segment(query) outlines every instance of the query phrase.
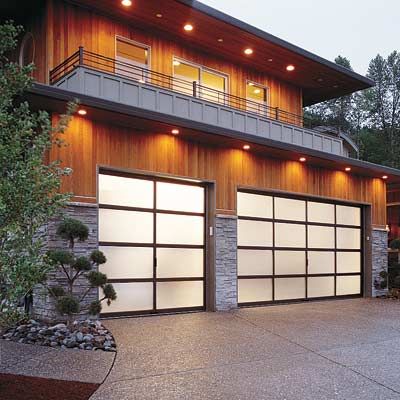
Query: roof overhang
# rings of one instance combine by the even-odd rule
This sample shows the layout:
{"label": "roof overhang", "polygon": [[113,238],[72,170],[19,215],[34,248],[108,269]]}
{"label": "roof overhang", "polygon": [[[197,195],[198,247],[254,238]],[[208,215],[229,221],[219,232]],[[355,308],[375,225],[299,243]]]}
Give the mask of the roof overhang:
{"label": "roof overhang", "polygon": [[[303,99],[303,105],[306,106],[368,88],[374,85],[373,81],[348,69],[334,63],[237,19],[195,0],[150,0],[134,2],[130,8],[123,7],[119,1],[113,0],[68,0],[71,2],[100,13],[109,15],[119,20],[153,30],[162,31],[165,38],[179,39],[180,42],[212,55],[217,59],[226,59],[233,63],[243,65],[245,68],[263,72],[302,89]],[[189,21],[194,27],[193,32],[187,33],[182,28]],[[250,56],[244,55],[243,50],[250,46],[255,52]],[[285,67],[292,63],[296,68],[293,72],[288,72]],[[162,18],[157,18],[155,14],[162,14]],[[283,24],[285,16],[274,16],[282,18]],[[217,40],[222,38],[223,42]]]}
{"label": "roof overhang", "polygon": [[242,134],[225,128],[223,129],[206,124],[175,117],[145,109],[134,107],[95,97],[84,95],[75,95],[74,93],[43,84],[35,84],[27,95],[28,99],[35,108],[48,110],[53,112],[62,113],[66,111],[66,102],[79,99],[81,105],[85,106],[91,119],[144,131],[156,133],[170,133],[172,128],[179,127],[181,131],[180,137],[209,145],[242,149],[244,144],[251,144],[251,151],[267,157],[292,160],[298,160],[302,156],[307,157],[307,165],[315,167],[343,171],[350,166],[352,175],[357,175],[380,179],[384,175],[388,176],[387,183],[400,183],[400,170],[395,169],[355,159],[331,154],[304,147],[247,134]]}

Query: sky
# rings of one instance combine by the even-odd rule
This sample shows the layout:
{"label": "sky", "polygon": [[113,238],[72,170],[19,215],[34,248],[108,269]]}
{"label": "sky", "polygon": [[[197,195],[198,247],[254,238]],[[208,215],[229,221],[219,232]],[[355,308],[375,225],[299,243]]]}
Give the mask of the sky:
{"label": "sky", "polygon": [[333,61],[338,54],[349,58],[353,68],[357,73],[366,74],[370,60],[375,57],[378,53],[385,57],[395,50],[400,51],[400,0],[199,0],[204,3],[281,38],[327,59]]}

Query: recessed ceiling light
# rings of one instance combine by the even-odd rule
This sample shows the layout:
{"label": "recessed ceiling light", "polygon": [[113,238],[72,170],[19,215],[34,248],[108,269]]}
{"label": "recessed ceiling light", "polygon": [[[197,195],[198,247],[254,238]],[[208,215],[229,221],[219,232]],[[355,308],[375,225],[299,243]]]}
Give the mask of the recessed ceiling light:
{"label": "recessed ceiling light", "polygon": [[266,61],[271,62],[274,60],[271,58],[270,58]]}
{"label": "recessed ceiling light", "polygon": [[253,54],[253,49],[249,48],[246,48],[244,51],[244,52],[246,55],[250,55]]}
{"label": "recessed ceiling light", "polygon": [[286,70],[290,72],[295,70],[295,66],[291,64],[290,64],[286,66]]}
{"label": "recessed ceiling light", "polygon": [[383,175],[382,178],[383,179],[385,180],[389,178],[388,177],[387,175]]}
{"label": "recessed ceiling light", "polygon": [[87,111],[84,109],[79,109],[78,112],[78,114],[83,116],[86,115],[87,115]]}
{"label": "recessed ceiling light", "polygon": [[180,130],[179,132],[179,129],[173,129],[172,128],[171,133],[175,135],[179,134]]}
{"label": "recessed ceiling light", "polygon": [[299,160],[301,162],[306,162],[306,158],[304,157],[300,157]]}
{"label": "recessed ceiling light", "polygon": [[319,82],[323,82],[323,78],[318,78],[317,81]]}
{"label": "recessed ceiling light", "polygon": [[157,18],[161,18],[164,16],[160,13],[157,13],[156,16]]}
{"label": "recessed ceiling light", "polygon": [[174,66],[179,66],[180,64],[181,63],[177,60],[174,60],[173,63]]}
{"label": "recessed ceiling light", "polygon": [[193,25],[189,24],[185,24],[183,30],[184,28],[184,30],[189,32],[193,30]]}
{"label": "recessed ceiling light", "polygon": [[243,145],[243,149],[245,150],[249,150],[250,149],[250,145]]}
{"label": "recessed ceiling light", "polygon": [[259,89],[255,89],[254,92],[256,94],[258,94],[262,91]]}
{"label": "recessed ceiling light", "polygon": [[217,41],[219,42],[223,42],[223,38],[218,38]]}
{"label": "recessed ceiling light", "polygon": [[121,3],[123,6],[128,7],[132,5],[132,1],[130,0],[122,0]]}
{"label": "recessed ceiling light", "polygon": [[346,167],[345,170],[347,172],[351,171],[351,167]]}

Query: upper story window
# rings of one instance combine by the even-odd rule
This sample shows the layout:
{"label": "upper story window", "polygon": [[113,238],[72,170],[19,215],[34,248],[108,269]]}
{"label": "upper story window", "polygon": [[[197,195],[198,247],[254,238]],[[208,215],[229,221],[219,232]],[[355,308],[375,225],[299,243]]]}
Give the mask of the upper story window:
{"label": "upper story window", "polygon": [[211,101],[225,104],[226,100],[225,95],[227,87],[227,76],[219,72],[211,70],[205,67],[174,58],[173,63],[173,76],[178,79],[174,81],[174,90],[176,90],[189,95],[193,95]]}
{"label": "upper story window", "polygon": [[149,68],[150,60],[150,47],[140,43],[138,43],[128,39],[120,37],[116,37],[116,58],[117,62],[115,66],[115,73],[122,75],[124,75],[139,81],[146,81],[148,77],[147,69]]}
{"label": "upper story window", "polygon": [[267,88],[259,84],[247,80],[246,87],[246,97],[247,101],[246,107],[248,111],[254,112],[262,114],[267,114]]}

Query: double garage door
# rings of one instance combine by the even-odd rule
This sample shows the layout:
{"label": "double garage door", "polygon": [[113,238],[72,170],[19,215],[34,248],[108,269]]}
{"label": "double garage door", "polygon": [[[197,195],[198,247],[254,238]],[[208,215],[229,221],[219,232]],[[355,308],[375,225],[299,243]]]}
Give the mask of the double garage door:
{"label": "double garage door", "polygon": [[166,312],[176,310],[204,309],[205,298],[205,188],[199,184],[112,173],[100,173],[99,178],[99,248],[106,254],[107,262],[100,267],[100,271],[106,273],[116,290],[118,299],[109,306],[103,306],[103,314],[126,315],[132,313],[145,313]]}
{"label": "double garage door", "polygon": [[351,206],[327,202],[293,198],[276,195],[267,195],[244,191],[238,193],[238,301],[240,305],[264,304],[276,301],[299,300],[356,295],[360,295],[362,290],[362,213],[360,207]]}

